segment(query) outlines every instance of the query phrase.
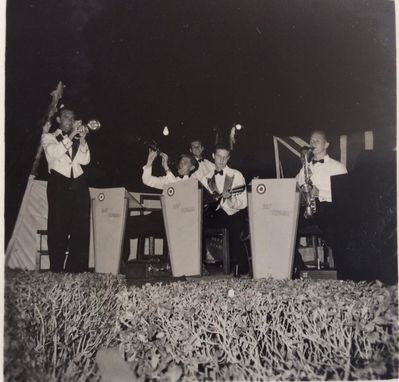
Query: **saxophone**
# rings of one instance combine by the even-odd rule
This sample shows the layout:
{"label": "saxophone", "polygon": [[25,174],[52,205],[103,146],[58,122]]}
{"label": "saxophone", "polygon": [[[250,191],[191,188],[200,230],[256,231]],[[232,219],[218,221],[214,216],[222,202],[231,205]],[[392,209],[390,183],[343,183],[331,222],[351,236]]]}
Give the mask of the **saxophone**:
{"label": "saxophone", "polygon": [[313,148],[309,147],[303,147],[301,151],[301,161],[303,166],[305,182],[300,188],[301,193],[302,197],[302,203],[305,207],[304,217],[307,219],[312,218],[316,212],[316,203],[315,198],[312,194],[313,185],[311,179],[310,179],[312,174],[310,168],[309,163],[313,154]]}

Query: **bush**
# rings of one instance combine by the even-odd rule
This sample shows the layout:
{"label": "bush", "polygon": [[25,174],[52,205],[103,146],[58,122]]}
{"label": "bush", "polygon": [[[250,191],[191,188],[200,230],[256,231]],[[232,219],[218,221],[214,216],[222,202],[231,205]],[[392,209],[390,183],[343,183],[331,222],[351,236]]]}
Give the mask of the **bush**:
{"label": "bush", "polygon": [[116,322],[119,309],[115,296],[121,287],[122,280],[115,277],[88,273],[79,275],[13,271],[7,271],[5,290],[5,328],[4,373],[8,381],[55,381],[64,380],[83,381],[99,379],[95,362],[95,356],[99,346],[112,346],[117,344]]}
{"label": "bush", "polygon": [[332,281],[221,280],[180,282],[167,285],[146,285],[141,288],[127,287],[121,278],[96,274],[68,275],[32,272],[8,271],[6,275],[5,300],[6,304],[5,329],[5,376],[7,380],[52,381],[96,381],[100,378],[95,362],[96,353],[99,347],[113,347],[119,345],[121,353],[132,369],[132,377],[141,380],[268,380],[375,379],[398,377],[398,335],[397,288],[373,284]]}
{"label": "bush", "polygon": [[121,347],[136,377],[144,379],[175,380],[183,376],[183,380],[281,380],[372,379],[397,377],[398,358],[397,287],[384,288],[379,284],[372,285],[333,281],[218,280],[171,284],[167,287],[152,286],[148,285],[140,289],[131,289],[119,294],[120,304],[125,308],[121,318]]}

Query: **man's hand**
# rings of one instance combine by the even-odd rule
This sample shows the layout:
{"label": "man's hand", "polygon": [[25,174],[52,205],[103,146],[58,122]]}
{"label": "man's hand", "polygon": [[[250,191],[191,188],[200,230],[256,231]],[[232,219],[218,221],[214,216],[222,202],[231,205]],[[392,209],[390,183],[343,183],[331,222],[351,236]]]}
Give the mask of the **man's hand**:
{"label": "man's hand", "polygon": [[165,171],[168,171],[169,170],[168,161],[168,155],[164,153],[160,153],[160,155],[162,159],[162,165]]}
{"label": "man's hand", "polygon": [[147,161],[147,166],[150,167],[151,167],[154,161],[158,154],[156,151],[149,149],[149,153]]}
{"label": "man's hand", "polygon": [[79,134],[80,138],[80,144],[82,144],[82,145],[86,143],[86,135],[87,135],[89,130],[88,129],[87,127],[82,125],[80,128]]}
{"label": "man's hand", "polygon": [[78,120],[73,123],[71,134],[70,132],[69,137],[72,140],[74,137],[82,132],[82,121],[80,120]]}
{"label": "man's hand", "polygon": [[313,185],[311,192],[311,195],[315,198],[317,198],[319,195],[319,189],[315,186]]}
{"label": "man's hand", "polygon": [[229,191],[224,191],[222,194],[223,199],[230,199],[232,195]]}

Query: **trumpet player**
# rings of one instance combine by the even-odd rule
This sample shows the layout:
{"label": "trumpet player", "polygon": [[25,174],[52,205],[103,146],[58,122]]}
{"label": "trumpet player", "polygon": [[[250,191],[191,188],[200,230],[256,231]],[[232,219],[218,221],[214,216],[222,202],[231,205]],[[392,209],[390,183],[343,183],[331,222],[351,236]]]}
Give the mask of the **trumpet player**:
{"label": "trumpet player", "polygon": [[330,145],[325,132],[321,130],[316,130],[311,133],[310,140],[310,148],[313,154],[308,163],[304,164],[297,176],[297,180],[299,188],[303,193],[309,192],[311,195],[305,195],[304,200],[313,204],[312,206],[305,205],[305,215],[301,211],[298,224],[299,229],[310,224],[317,224],[323,232],[324,239],[328,247],[332,247],[334,238],[332,219],[334,220],[331,187],[331,176],[347,174],[347,170],[344,164],[330,157],[327,152]]}
{"label": "trumpet player", "polygon": [[68,255],[64,270],[70,272],[83,272],[88,270],[90,230],[90,200],[89,191],[82,167],[90,162],[90,151],[86,139],[87,129],[80,121],[75,121],[75,114],[71,109],[63,108],[56,119],[58,127],[53,133],[49,133],[51,125],[48,121],[44,126],[41,141],[48,164],[49,177],[47,187],[48,211],[48,244],[50,263],[50,270],[54,272],[63,272],[67,249]]}

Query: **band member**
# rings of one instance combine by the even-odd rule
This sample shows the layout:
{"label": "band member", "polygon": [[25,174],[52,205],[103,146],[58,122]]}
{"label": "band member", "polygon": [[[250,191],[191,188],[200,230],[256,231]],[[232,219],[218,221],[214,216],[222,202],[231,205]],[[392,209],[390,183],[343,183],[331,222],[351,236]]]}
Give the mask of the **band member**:
{"label": "band member", "polygon": [[[313,149],[313,158],[310,166],[312,186],[313,184],[312,192],[313,196],[322,203],[332,203],[331,186],[331,176],[343,174],[347,174],[347,170],[344,164],[329,157],[327,150],[330,144],[327,139],[325,132],[320,130],[316,130],[311,135],[310,144]],[[297,180],[300,187],[305,183],[304,170],[303,167],[297,176]]]}
{"label": "band member", "polygon": [[[313,158],[309,164],[307,170],[310,174],[311,188],[311,198],[315,203],[315,212],[312,218],[306,220],[301,211],[298,226],[301,228],[310,224],[317,224],[323,232],[326,243],[329,247],[333,246],[334,235],[333,228],[333,221],[334,217],[333,204],[331,189],[331,176],[347,174],[347,170],[344,164],[331,158],[327,153],[328,148],[330,144],[324,131],[320,130],[316,130],[311,134],[310,143],[313,154]],[[306,181],[305,176],[305,170],[303,166],[297,176],[298,187],[303,190]]]}
{"label": "band member", "polygon": [[[228,228],[230,249],[231,263],[238,266],[238,276],[246,276],[249,272],[249,266],[246,251],[243,243],[241,240],[241,234],[246,228],[246,223],[244,214],[244,210],[247,206],[247,195],[245,187],[245,180],[242,174],[237,170],[230,168],[227,164],[230,158],[230,148],[221,144],[216,146],[213,154],[215,169],[207,174],[201,181],[210,194],[218,199],[216,207],[213,213],[204,215],[204,226],[223,226]],[[241,190],[235,194],[234,190]]]}
{"label": "band member", "polygon": [[[158,177],[152,175],[152,166],[154,161],[158,155],[156,151],[149,149],[149,153],[146,165],[143,168],[143,172],[142,179],[144,184],[153,188],[162,189],[167,184],[174,183],[179,181],[188,179],[198,168],[198,163],[191,154],[181,154],[177,171],[179,176],[175,176],[171,171],[168,164],[168,156],[164,153],[159,154],[162,159],[162,166],[166,172],[165,176]],[[126,224],[125,235],[122,258],[122,272],[128,261],[130,252],[130,240],[139,237],[142,232],[155,231],[161,236],[165,236],[164,223],[161,211],[153,211],[149,214],[140,216],[128,216]]]}
{"label": "band member", "polygon": [[198,170],[194,172],[192,176],[196,177],[199,181],[206,175],[215,169],[215,165],[211,162],[203,157],[204,147],[201,141],[199,140],[193,140],[190,144],[190,152],[191,152],[198,163]]}
{"label": "band member", "polygon": [[48,164],[49,177],[47,187],[48,211],[48,244],[50,263],[50,270],[54,272],[60,272],[64,270],[64,264],[67,250],[68,255],[64,271],[71,272],[83,272],[88,270],[90,231],[90,200],[89,191],[81,165],[87,165],[90,161],[90,151],[86,139],[87,130],[82,125],[81,121],[75,121],[75,115],[72,110],[64,108],[56,119],[60,127],[53,133],[49,133],[50,122],[44,126],[41,140]]}
{"label": "band member", "polygon": [[155,151],[149,149],[149,153],[146,165],[143,168],[142,182],[146,185],[154,188],[161,189],[167,184],[174,183],[178,181],[188,179],[198,168],[198,163],[191,154],[182,154],[179,161],[177,171],[179,176],[175,176],[170,169],[168,163],[168,155],[164,153],[160,153],[162,160],[162,166],[165,171],[166,175],[159,177],[152,175],[152,166],[154,161],[159,154]]}

